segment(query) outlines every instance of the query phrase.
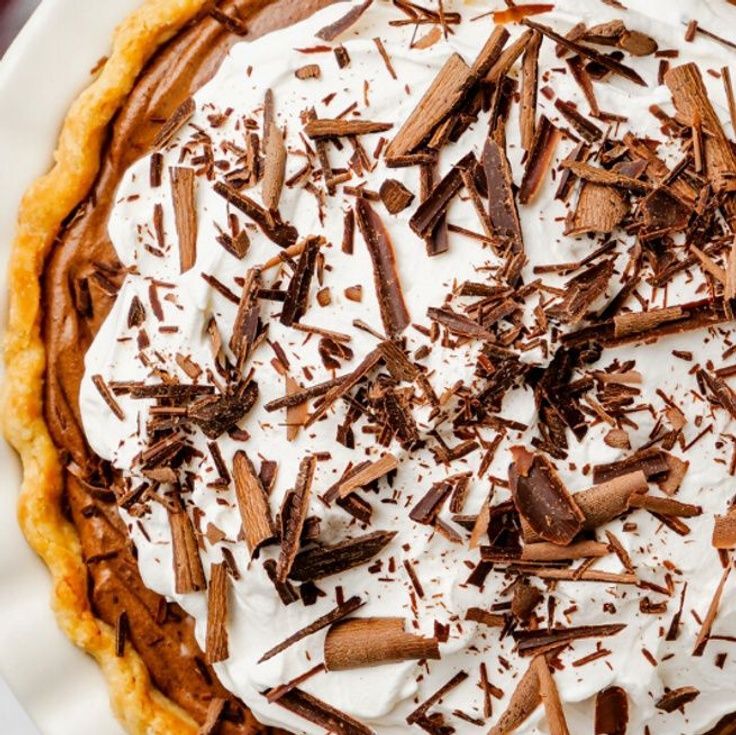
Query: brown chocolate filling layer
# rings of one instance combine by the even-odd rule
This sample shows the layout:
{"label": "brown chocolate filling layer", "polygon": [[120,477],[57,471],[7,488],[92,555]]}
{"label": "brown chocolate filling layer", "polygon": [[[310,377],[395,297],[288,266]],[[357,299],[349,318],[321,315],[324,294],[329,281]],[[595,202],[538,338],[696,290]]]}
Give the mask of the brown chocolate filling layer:
{"label": "brown chocolate filling layer", "polygon": [[[126,629],[126,638],[142,656],[157,688],[202,723],[212,698],[229,697],[206,662],[193,636],[193,622],[182,610],[146,588],[139,575],[134,550],[110,489],[109,473],[88,446],[82,429],[78,397],[86,352],[112,306],[124,274],[107,234],[107,224],[117,185],[126,169],[149,150],[161,125],[178,106],[212,76],[230,47],[242,38],[255,38],[304,19],[333,0],[236,0],[218,8],[237,22],[229,23],[206,14],[185,29],[157,53],[142,74],[128,100],[112,124],[98,179],[86,200],[79,205],[61,232],[47,264],[43,284],[45,342],[47,347],[46,415],[53,439],[74,470],[66,474],[66,495],[69,515],[78,529],[89,574],[89,597],[97,615],[108,624]],[[220,732],[232,735],[265,731],[243,707],[231,697]],[[244,37],[236,34],[243,26],[248,29]]]}

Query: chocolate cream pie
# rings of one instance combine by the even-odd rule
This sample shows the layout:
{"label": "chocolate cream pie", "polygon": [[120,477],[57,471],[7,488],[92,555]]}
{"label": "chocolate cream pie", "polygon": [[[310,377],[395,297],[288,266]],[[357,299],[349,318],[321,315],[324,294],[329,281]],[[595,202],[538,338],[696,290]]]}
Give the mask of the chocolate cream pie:
{"label": "chocolate cream pie", "polygon": [[118,29],[110,58],[68,114],[52,169],[24,199],[11,266],[11,309],[6,352],[5,427],[25,463],[20,523],[54,576],[54,609],[70,638],[97,658],[109,682],[113,708],[130,733],[337,733],[347,735],[551,733],[728,735],[735,732],[736,608],[734,476],[736,472],[736,332],[736,106],[729,67],[736,8],[721,0],[559,0],[555,4],[297,0],[149,0]]}

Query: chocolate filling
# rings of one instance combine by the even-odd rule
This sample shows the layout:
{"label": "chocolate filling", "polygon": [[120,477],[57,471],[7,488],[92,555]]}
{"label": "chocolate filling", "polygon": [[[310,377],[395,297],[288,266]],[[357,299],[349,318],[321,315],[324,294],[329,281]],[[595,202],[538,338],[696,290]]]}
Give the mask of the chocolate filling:
{"label": "chocolate filling", "polygon": [[53,439],[72,471],[66,474],[66,510],[78,530],[88,571],[90,601],[97,616],[121,632],[119,650],[129,641],[141,655],[157,688],[202,724],[213,699],[228,699],[219,732],[231,735],[266,731],[220,684],[194,639],[193,621],[178,607],[146,588],[138,572],[134,548],[117,509],[109,471],[87,446],[82,426],[78,399],[86,352],[110,310],[124,275],[106,231],[117,185],[128,167],[151,149],[163,122],[195,91],[211,78],[230,47],[243,38],[255,38],[304,19],[333,0],[237,0],[220,6],[217,13],[201,16],[156,53],[144,70],[127,101],[111,125],[98,177],[88,197],[72,212],[47,263],[43,279],[44,335],[47,348],[47,369],[45,395],[46,417]]}

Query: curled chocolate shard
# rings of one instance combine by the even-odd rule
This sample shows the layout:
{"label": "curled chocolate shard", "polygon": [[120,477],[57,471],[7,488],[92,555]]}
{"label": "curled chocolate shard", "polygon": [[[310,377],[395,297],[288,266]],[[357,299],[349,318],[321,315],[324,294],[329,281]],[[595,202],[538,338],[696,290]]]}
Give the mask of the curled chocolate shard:
{"label": "curled chocolate shard", "polygon": [[420,636],[406,631],[404,618],[351,618],[334,624],[328,631],[324,646],[325,666],[328,671],[338,671],[382,665],[409,660],[440,659],[438,639]]}
{"label": "curled chocolate shard", "polygon": [[583,527],[585,516],[575,502],[548,459],[540,454],[532,454],[522,447],[513,448],[514,460],[509,469],[509,480],[515,504],[519,513],[529,525],[542,539],[558,545],[568,545]]}

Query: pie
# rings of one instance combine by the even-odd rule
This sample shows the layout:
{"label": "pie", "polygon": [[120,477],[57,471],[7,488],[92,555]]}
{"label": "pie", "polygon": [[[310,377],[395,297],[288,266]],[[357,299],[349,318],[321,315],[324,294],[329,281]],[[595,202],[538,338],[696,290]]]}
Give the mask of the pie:
{"label": "pie", "polygon": [[108,682],[114,712],[130,733],[254,735],[276,731],[349,735],[552,733],[727,735],[734,732],[736,510],[731,480],[736,474],[736,331],[736,106],[729,67],[736,8],[637,0],[514,4],[393,0],[148,0],[117,29],[111,52],[65,118],[53,167],[24,197],[10,266],[11,306],[6,344],[5,431],[24,461],[20,525],[53,574],[53,607],[67,636],[97,659]]}

